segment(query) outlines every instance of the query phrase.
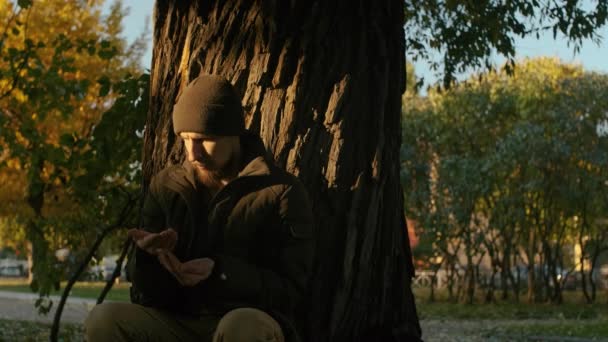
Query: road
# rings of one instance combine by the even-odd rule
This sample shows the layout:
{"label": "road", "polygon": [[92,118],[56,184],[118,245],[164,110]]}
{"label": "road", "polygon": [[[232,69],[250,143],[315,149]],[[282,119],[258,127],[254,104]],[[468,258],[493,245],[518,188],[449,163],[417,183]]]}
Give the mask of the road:
{"label": "road", "polygon": [[[55,310],[60,300],[60,296],[51,296],[50,298],[53,302],[53,306],[51,312],[47,315],[39,315],[34,305],[37,298],[37,294],[11,292],[5,291],[0,291],[0,319],[20,320],[35,321],[39,322],[52,323],[54,318]],[[83,323],[87,314],[95,304],[95,300],[83,298],[70,297],[64,307],[62,317],[62,322],[79,323]]]}

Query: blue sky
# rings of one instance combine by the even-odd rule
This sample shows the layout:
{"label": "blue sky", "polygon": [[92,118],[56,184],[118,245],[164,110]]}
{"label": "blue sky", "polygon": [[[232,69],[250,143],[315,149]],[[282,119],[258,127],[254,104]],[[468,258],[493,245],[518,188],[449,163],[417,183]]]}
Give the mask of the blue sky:
{"label": "blue sky", "polygon": [[[146,68],[150,68],[151,62],[152,38],[152,31],[153,27],[152,22],[152,15],[154,3],[154,0],[123,0],[124,6],[129,8],[129,14],[123,23],[124,27],[123,34],[130,42],[137,37],[144,31],[146,20],[148,21],[148,25],[150,32],[150,40],[148,44],[147,52],[142,59],[142,65]],[[112,0],[106,0],[105,6],[107,6],[112,3]]]}
{"label": "blue sky", "polygon": [[[569,46],[566,38],[558,36],[554,40],[551,32],[541,35],[539,39],[535,37],[531,37],[515,40],[516,60],[545,56],[555,57],[559,58],[562,62],[580,64],[587,70],[608,73],[608,26],[604,26],[598,33],[602,38],[600,45],[597,45],[590,40],[584,41],[582,47],[578,53],[574,55],[574,48]],[[415,70],[418,77],[424,77],[426,86],[438,80],[437,78],[429,69],[425,62],[417,62],[415,65]],[[493,58],[496,66],[502,65],[506,59],[501,56]],[[458,79],[466,78],[466,73]]]}
{"label": "blue sky", "polygon": [[[520,39],[516,41],[516,58],[519,59],[527,57],[548,56],[552,56],[560,58],[564,62],[583,64],[584,69],[608,73],[608,27],[606,26],[600,30],[600,34],[604,39],[599,47],[590,41],[585,42],[580,52],[576,55],[573,54],[573,49],[567,46],[567,40],[559,36],[554,40],[551,33],[541,36],[539,40],[535,38]],[[138,36],[144,29],[146,18],[148,18],[150,30],[152,30],[152,13],[154,4],[154,0],[123,0],[125,6],[130,8],[130,13],[124,23],[124,34],[127,39],[131,40]],[[415,64],[417,76],[424,77],[426,84],[432,83],[437,80],[423,61]],[[150,37],[148,52],[144,55],[142,63],[146,69],[150,67],[151,58],[152,38]],[[503,58],[498,57],[494,60],[498,66],[504,62]]]}

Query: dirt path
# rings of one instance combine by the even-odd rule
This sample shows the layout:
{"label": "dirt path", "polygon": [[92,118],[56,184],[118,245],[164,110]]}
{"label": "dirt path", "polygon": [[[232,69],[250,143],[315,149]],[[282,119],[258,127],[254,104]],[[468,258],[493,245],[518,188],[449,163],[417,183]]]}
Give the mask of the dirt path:
{"label": "dirt path", "polygon": [[[4,291],[0,291],[0,319],[18,320],[35,321],[39,322],[52,323],[54,318],[55,310],[59,302],[59,297],[55,296],[50,297],[53,301],[53,306],[50,312],[46,315],[39,315],[34,305],[37,296],[35,294],[17,293]],[[83,322],[91,308],[95,305],[95,301],[90,299],[76,298],[70,298],[63,309],[62,322],[79,323]]]}

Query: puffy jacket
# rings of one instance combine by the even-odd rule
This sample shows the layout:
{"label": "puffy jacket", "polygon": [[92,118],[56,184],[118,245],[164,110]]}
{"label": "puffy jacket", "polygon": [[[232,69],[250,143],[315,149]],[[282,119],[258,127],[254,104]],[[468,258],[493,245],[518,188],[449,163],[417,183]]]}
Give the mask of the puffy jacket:
{"label": "puffy jacket", "polygon": [[264,147],[258,135],[246,134],[241,137],[244,165],[236,178],[219,191],[213,198],[194,181],[194,171],[189,162],[168,167],[153,177],[143,209],[143,228],[151,232],[172,228],[178,232],[178,240],[174,253],[182,262],[203,257],[211,257],[216,263],[211,277],[193,287],[182,287],[171,274],[162,267],[156,258],[137,248],[129,261],[129,272],[132,282],[131,298],[133,302],[179,312],[193,314],[208,312],[222,314],[237,307],[256,307],[269,313],[287,330],[294,328],[294,315],[308,286],[314,249],[312,212],[310,202],[303,186],[296,177],[274,166],[266,156]]}

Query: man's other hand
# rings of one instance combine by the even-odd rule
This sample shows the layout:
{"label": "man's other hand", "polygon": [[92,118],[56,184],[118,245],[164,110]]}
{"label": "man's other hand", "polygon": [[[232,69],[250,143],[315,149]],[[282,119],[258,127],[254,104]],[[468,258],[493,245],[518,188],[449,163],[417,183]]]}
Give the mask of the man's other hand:
{"label": "man's other hand", "polygon": [[195,259],[182,263],[174,254],[167,250],[159,250],[157,255],[160,262],[166,269],[172,273],[181,285],[186,286],[193,286],[206,279],[211,275],[215,262],[209,258],[203,258]]}
{"label": "man's other hand", "polygon": [[158,256],[158,250],[163,250],[172,251],[176,244],[178,236],[176,231],[172,229],[168,229],[158,233],[151,233],[141,229],[132,229],[128,231],[128,235],[135,243],[141,249],[152,255]]}

